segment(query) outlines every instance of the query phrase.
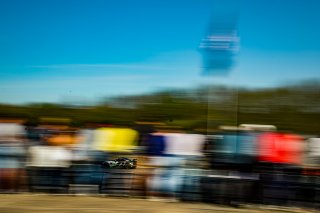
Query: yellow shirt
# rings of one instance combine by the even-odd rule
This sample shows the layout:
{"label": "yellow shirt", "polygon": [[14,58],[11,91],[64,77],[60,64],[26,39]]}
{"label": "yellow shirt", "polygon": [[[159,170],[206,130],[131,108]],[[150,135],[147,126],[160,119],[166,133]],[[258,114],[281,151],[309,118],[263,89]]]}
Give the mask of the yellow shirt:
{"label": "yellow shirt", "polygon": [[100,128],[95,131],[93,147],[94,149],[102,151],[121,152],[129,152],[133,150],[136,146],[137,142],[138,133],[134,130],[127,128]]}

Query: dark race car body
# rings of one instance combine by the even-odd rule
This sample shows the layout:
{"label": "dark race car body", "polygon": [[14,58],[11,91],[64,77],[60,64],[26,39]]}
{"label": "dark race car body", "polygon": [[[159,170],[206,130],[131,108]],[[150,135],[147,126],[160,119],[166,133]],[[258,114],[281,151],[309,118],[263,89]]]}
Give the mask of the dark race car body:
{"label": "dark race car body", "polygon": [[135,169],[137,166],[137,160],[135,159],[130,159],[122,157],[114,160],[106,161],[103,162],[102,165],[103,168],[112,169]]}

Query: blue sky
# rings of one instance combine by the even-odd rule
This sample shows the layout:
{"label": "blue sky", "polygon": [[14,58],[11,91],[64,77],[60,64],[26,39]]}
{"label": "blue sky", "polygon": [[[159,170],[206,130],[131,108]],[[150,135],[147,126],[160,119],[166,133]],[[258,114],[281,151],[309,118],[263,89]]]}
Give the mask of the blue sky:
{"label": "blue sky", "polygon": [[238,27],[240,38],[240,51],[235,59],[235,66],[225,75],[203,75],[201,54],[198,48],[201,40],[204,37],[215,8],[213,0],[35,0],[0,0],[0,102],[5,103],[53,102],[76,101],[92,102],[104,97],[116,95],[145,93],[167,88],[186,88],[209,83],[214,84],[240,85],[250,87],[269,87],[288,82],[320,78],[320,26],[320,0],[242,0],[239,9]]}

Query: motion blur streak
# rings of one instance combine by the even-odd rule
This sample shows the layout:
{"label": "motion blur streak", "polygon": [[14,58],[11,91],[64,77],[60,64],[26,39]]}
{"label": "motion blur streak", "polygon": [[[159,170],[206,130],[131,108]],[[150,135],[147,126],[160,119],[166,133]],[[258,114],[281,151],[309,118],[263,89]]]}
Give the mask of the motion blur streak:
{"label": "motion blur streak", "polygon": [[[320,209],[320,84],[319,76],[320,39],[320,1],[308,0],[277,1],[273,0],[195,0],[191,1],[181,0],[106,0],[0,1],[0,194],[0,212],[13,212],[14,207],[23,212],[55,212],[59,211],[80,212],[112,212],[124,210],[131,212],[146,212],[145,207],[153,212],[176,212],[246,211],[253,206],[252,212],[261,212],[269,205],[279,209],[289,207],[307,211]],[[51,197],[54,207],[46,206],[47,197]],[[153,204],[149,200],[176,203],[164,205],[160,202]],[[84,199],[73,195],[87,195]],[[31,202],[27,196],[36,196]]]}
{"label": "motion blur streak", "polygon": [[[233,110],[234,95],[230,95],[234,88],[216,87],[214,91],[215,98],[211,116],[216,116],[216,125],[211,125],[212,129],[206,129],[207,116],[205,88],[187,91],[169,91],[150,95],[115,99],[111,102],[98,106],[82,108],[62,105],[1,106],[2,117],[0,125],[0,139],[1,191],[6,193],[17,192],[44,192],[49,193],[126,195],[134,197],[159,198],[237,205],[244,204],[263,204],[305,206],[317,208],[319,203],[319,184],[320,140],[317,134],[319,128],[318,121],[319,110],[314,102],[318,85],[307,83],[273,89],[255,91],[239,89],[238,102],[238,126],[234,125]],[[101,167],[104,161],[115,159],[119,157],[137,159],[137,169],[108,169]],[[125,98],[128,108],[122,104]],[[296,104],[297,98],[301,99],[300,104]]]}

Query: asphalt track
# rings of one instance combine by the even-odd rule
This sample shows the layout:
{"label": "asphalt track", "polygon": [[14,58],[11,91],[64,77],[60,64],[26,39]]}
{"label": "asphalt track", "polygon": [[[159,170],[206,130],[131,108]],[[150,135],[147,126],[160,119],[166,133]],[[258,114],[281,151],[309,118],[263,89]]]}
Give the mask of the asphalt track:
{"label": "asphalt track", "polygon": [[90,213],[94,212],[113,213],[125,212],[136,213],[203,213],[216,212],[220,213],[236,212],[243,213],[282,212],[294,212],[298,213],[313,212],[317,211],[295,208],[283,208],[267,206],[244,206],[236,208],[231,207],[199,203],[172,202],[166,201],[126,198],[109,197],[87,196],[54,195],[38,194],[2,194],[0,197],[0,212],[3,213],[48,213],[61,213],[65,212],[70,213]]}

